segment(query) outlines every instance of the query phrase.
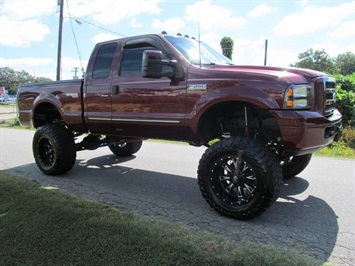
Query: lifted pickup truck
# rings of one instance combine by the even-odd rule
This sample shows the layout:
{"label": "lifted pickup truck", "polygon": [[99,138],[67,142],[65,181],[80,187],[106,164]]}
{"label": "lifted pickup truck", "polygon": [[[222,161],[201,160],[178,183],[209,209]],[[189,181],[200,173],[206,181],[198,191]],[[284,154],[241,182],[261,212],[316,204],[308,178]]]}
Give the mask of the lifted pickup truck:
{"label": "lifted pickup truck", "polygon": [[49,175],[58,175],[69,171],[75,164],[77,151],[107,146],[116,156],[130,156],[139,150],[144,139],[150,138],[185,141],[195,146],[208,146],[200,161],[197,173],[199,186],[203,196],[212,208],[224,215],[240,219],[252,218],[262,213],[278,198],[283,178],[290,178],[300,173],[309,163],[312,153],[337,140],[340,134],[342,117],[334,105],[335,81],[323,73],[304,69],[257,66],[238,66],[202,42],[183,37],[163,35],[143,35],[100,43],[95,46],[88,64],[85,79],[36,84],[21,84],[18,90],[18,103],[19,117],[22,124],[36,128],[33,143],[33,152],[36,163],[42,172]]}

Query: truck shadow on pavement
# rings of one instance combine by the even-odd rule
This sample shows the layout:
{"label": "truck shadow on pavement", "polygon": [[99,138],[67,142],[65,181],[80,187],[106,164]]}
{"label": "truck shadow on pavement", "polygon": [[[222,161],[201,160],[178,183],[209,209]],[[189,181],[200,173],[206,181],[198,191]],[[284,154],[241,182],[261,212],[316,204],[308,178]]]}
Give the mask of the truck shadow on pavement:
{"label": "truck shadow on pavement", "polygon": [[5,170],[12,173],[24,176],[42,183],[57,187],[72,194],[83,196],[92,200],[103,202],[120,209],[130,210],[161,219],[176,222],[195,229],[210,232],[227,237],[236,241],[249,241],[274,245],[281,247],[294,249],[322,261],[327,261],[335,246],[339,228],[336,215],[331,207],[324,200],[307,194],[308,182],[299,176],[285,181],[280,197],[264,214],[252,220],[242,221],[231,219],[220,215],[209,207],[203,198],[199,190],[196,178],[133,168],[120,165],[133,159],[136,157],[120,158],[110,155],[79,161],[71,171],[60,177],[47,176],[41,173],[33,163]]}

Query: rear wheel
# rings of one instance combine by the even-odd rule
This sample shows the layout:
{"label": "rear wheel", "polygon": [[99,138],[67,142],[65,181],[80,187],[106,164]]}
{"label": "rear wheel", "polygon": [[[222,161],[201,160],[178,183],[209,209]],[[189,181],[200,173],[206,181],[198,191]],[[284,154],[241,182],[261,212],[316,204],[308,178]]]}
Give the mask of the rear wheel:
{"label": "rear wheel", "polygon": [[131,140],[128,142],[113,144],[109,145],[109,150],[110,148],[111,152],[117,156],[124,156],[122,157],[130,156],[134,154],[139,151],[142,145],[142,140],[138,139],[136,140]]}
{"label": "rear wheel", "polygon": [[290,178],[294,177],[303,171],[308,165],[312,157],[312,154],[308,154],[304,155],[295,157],[291,157],[284,161],[284,163],[282,166],[283,177],[287,179]]}
{"label": "rear wheel", "polygon": [[198,182],[203,196],[210,206],[223,215],[239,219],[247,219],[255,217],[262,213],[275,202],[278,197],[282,184],[282,179],[281,168],[276,157],[262,145],[250,140],[240,137],[232,137],[224,139],[213,145],[204,153],[199,163],[198,172]]}
{"label": "rear wheel", "polygon": [[75,163],[76,157],[76,152],[74,139],[72,134],[67,128],[62,125],[56,124],[47,124],[42,126],[37,129],[33,139],[33,154],[37,165],[40,170],[44,173],[48,175],[57,175],[62,174],[72,169]]}

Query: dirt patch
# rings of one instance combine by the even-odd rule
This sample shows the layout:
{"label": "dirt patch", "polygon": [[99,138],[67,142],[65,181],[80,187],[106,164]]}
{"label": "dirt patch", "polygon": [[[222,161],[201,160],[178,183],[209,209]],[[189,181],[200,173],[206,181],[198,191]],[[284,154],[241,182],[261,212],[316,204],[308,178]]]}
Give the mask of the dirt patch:
{"label": "dirt patch", "polygon": [[17,114],[17,110],[16,105],[2,104],[0,106],[0,121],[4,121],[16,118]]}
{"label": "dirt patch", "polygon": [[14,113],[0,113],[0,121],[9,120],[15,118],[16,118],[17,114],[16,112]]}

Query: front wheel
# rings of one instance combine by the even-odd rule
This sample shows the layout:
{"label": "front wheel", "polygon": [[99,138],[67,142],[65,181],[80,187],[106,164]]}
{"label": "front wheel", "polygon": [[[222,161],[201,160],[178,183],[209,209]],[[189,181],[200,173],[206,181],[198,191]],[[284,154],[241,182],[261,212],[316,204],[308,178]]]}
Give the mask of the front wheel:
{"label": "front wheel", "polygon": [[139,151],[142,145],[142,140],[138,139],[136,140],[131,140],[128,142],[113,144],[109,145],[109,150],[110,148],[111,152],[117,156],[127,157],[132,155]]}
{"label": "front wheel", "polygon": [[76,159],[76,152],[74,139],[72,134],[67,128],[62,125],[56,124],[48,124],[38,128],[34,135],[32,147],[33,147],[33,154],[37,165],[40,170],[44,173],[48,175],[57,175],[62,174],[70,170],[74,166]]}
{"label": "front wheel", "polygon": [[208,148],[200,160],[198,170],[198,182],[203,196],[210,206],[223,215],[234,218],[241,219],[247,219],[255,217],[262,213],[275,202],[278,197],[282,184],[282,175],[281,168],[276,157],[262,145],[250,140],[240,137],[231,137],[220,141]]}

